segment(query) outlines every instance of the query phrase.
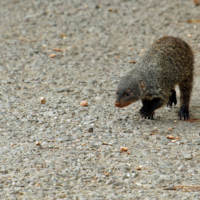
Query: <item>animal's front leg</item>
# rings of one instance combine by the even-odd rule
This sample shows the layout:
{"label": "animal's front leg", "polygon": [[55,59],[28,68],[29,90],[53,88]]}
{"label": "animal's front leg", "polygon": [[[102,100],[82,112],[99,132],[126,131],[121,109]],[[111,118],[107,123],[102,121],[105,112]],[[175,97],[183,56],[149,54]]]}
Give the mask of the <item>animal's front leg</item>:
{"label": "animal's front leg", "polygon": [[153,119],[154,111],[159,108],[163,106],[165,102],[162,98],[155,98],[152,100],[142,100],[143,106],[140,110],[139,113],[140,113],[142,117],[150,119]]}

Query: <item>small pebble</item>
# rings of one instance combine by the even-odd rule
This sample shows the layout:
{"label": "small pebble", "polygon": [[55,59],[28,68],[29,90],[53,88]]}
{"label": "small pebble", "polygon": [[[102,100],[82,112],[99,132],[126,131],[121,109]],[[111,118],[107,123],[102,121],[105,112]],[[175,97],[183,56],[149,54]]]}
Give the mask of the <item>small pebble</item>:
{"label": "small pebble", "polygon": [[93,133],[93,128],[89,128],[88,131],[89,133]]}
{"label": "small pebble", "polygon": [[41,104],[45,104],[46,101],[44,97],[41,97],[40,100]]}
{"label": "small pebble", "polygon": [[79,105],[84,106],[88,106],[88,101],[87,100],[80,103],[82,104]]}
{"label": "small pebble", "polygon": [[191,160],[193,158],[192,154],[191,154],[185,153],[187,154],[183,154],[184,158],[187,160]]}

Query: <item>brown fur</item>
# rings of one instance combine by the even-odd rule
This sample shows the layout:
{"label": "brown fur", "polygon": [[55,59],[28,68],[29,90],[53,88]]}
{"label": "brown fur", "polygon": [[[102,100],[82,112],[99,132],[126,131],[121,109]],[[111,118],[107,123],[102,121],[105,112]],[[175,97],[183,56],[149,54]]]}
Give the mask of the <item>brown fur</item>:
{"label": "brown fur", "polygon": [[193,82],[193,72],[194,68],[193,66],[194,60],[193,53],[189,45],[185,42],[179,38],[169,36],[165,36],[155,41],[144,54],[139,60],[139,62],[135,65],[133,70],[129,72],[126,76],[122,77],[120,81],[117,89],[116,102],[116,107],[123,107],[129,105],[134,102],[138,100],[142,100],[143,106],[140,110],[140,114],[144,117],[153,118],[154,111],[159,108],[166,104],[171,106],[173,103],[176,104],[176,97],[175,86],[179,84],[180,92],[181,92],[180,99],[180,105],[181,105],[179,114],[180,118],[189,119],[189,106],[190,98],[192,90]]}

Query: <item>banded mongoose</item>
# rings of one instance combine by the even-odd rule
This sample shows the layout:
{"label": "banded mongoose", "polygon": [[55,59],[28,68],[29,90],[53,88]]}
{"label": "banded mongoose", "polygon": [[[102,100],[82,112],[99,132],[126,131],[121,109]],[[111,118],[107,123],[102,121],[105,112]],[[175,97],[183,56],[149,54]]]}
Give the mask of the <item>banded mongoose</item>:
{"label": "banded mongoose", "polygon": [[175,106],[177,103],[175,87],[178,83],[180,90],[180,106],[179,117],[185,120],[189,119],[189,106],[190,98],[192,90],[193,82],[193,74],[194,66],[193,68],[194,60],[193,53],[189,45],[181,39],[179,38],[168,36],[164,36],[154,42],[134,66],[133,70],[129,72],[126,76],[122,77],[118,85],[116,95],[116,99],[115,106],[119,107],[123,107],[127,106],[136,101],[141,100],[143,105],[139,112],[143,118],[153,119],[154,111],[166,104],[171,107],[174,102]]}

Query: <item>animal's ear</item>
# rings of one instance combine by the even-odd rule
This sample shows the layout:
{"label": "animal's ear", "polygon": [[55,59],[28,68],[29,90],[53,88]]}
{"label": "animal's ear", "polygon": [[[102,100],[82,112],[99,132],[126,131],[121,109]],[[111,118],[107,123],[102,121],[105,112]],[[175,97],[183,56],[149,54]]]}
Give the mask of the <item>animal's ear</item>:
{"label": "animal's ear", "polygon": [[146,84],[144,80],[140,79],[139,82],[139,86],[142,92],[143,90],[143,93],[146,89]]}

